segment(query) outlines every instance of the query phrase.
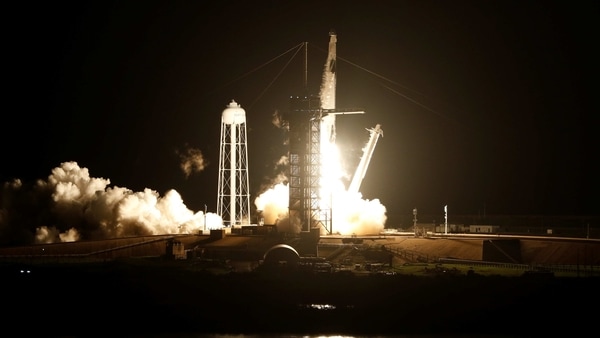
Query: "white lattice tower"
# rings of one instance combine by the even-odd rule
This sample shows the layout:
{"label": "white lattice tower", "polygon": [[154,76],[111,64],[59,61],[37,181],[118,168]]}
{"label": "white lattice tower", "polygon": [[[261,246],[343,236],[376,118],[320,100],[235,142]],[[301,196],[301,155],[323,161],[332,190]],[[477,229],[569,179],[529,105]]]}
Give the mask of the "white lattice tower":
{"label": "white lattice tower", "polygon": [[230,227],[250,224],[250,204],[249,183],[246,122],[245,110],[236,102],[233,99],[222,113],[219,166],[218,189],[217,212],[223,219],[224,226]]}

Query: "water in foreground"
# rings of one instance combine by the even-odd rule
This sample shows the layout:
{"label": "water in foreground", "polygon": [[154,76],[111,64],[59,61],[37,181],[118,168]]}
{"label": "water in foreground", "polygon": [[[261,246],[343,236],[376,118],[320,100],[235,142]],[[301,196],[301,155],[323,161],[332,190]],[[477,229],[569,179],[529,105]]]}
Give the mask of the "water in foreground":
{"label": "water in foreground", "polygon": [[346,274],[313,274],[282,270],[220,275],[178,268],[143,266],[113,262],[92,266],[44,266],[30,267],[24,272],[11,265],[3,266],[0,274],[4,288],[5,329],[19,330],[14,332],[41,333],[49,335],[73,336],[104,335],[191,337],[256,337],[260,336],[297,337],[339,337],[468,336],[497,335],[507,336],[586,332],[598,319],[595,310],[600,299],[599,277],[561,278],[544,276],[514,277],[450,276],[424,277],[397,275],[377,275],[360,277]]}

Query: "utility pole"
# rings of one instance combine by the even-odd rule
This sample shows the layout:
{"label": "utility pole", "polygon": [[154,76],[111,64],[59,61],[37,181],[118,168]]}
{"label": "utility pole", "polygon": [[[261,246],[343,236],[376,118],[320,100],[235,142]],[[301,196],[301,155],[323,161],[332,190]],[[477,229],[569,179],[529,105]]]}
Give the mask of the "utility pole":
{"label": "utility pole", "polygon": [[447,210],[447,206],[446,204],[444,208],[445,214],[445,233],[447,236],[448,230],[448,217]]}
{"label": "utility pole", "polygon": [[206,231],[207,213],[206,215],[207,211],[207,206],[205,203],[204,208],[204,231]]}
{"label": "utility pole", "polygon": [[413,226],[414,236],[417,237],[417,208],[414,208],[413,211]]}

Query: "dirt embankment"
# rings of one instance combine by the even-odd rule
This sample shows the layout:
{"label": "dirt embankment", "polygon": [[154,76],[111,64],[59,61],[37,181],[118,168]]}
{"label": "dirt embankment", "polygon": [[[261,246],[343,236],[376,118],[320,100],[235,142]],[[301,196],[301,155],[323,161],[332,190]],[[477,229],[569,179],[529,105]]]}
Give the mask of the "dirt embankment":
{"label": "dirt embankment", "polygon": [[[357,247],[369,246],[374,248],[384,246],[397,254],[394,258],[394,263],[414,262],[421,260],[435,260],[439,258],[451,258],[471,260],[484,260],[484,242],[489,239],[451,238],[430,238],[396,237],[389,236],[384,238],[366,239]],[[600,242],[596,241],[549,240],[537,239],[521,239],[514,241],[521,263],[528,264],[589,265],[600,265]]]}

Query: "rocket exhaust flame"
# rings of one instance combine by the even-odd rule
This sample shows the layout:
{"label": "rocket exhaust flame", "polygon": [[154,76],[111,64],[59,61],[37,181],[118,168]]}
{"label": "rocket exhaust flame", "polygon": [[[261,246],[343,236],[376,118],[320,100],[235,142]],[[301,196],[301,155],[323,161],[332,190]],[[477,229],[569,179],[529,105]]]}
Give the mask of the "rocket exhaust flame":
{"label": "rocket exhaust flame", "polygon": [[[111,186],[108,179],[91,177],[87,168],[80,167],[76,162],[65,162],[53,169],[47,180],[39,180],[32,184],[25,184],[19,179],[4,183],[0,203],[0,245],[25,245],[33,243],[48,243],[115,238],[129,236],[169,234],[189,234],[204,230],[224,228],[221,213],[194,212],[187,207],[177,191],[169,190],[162,196],[157,192],[148,188],[137,192],[123,187]],[[387,218],[386,209],[378,199],[370,200],[363,199],[357,189],[346,190],[342,181],[344,175],[341,164],[343,160],[335,139],[335,115],[340,113],[335,110],[335,48],[336,36],[332,33],[330,37],[330,54],[326,63],[321,92],[321,109],[325,114],[322,121],[320,149],[321,163],[318,203],[323,212],[328,212],[328,219],[332,225],[332,233],[346,235],[379,234],[383,229]],[[255,205],[263,214],[265,224],[276,224],[280,231],[297,232],[301,229],[289,218],[289,177],[280,175],[270,189],[259,195],[254,201]],[[203,170],[206,163],[200,152],[192,151],[178,154],[185,163],[182,168],[187,177],[191,172]],[[243,215],[248,215],[244,203],[236,204],[235,213],[244,208]],[[246,159],[244,151],[234,162],[241,163]],[[239,218],[228,218],[232,222]],[[287,157],[285,164],[290,165]]]}
{"label": "rocket exhaust flame", "polygon": [[[320,181],[318,201],[318,211],[330,215],[321,215],[331,226],[331,233],[346,235],[355,235],[378,234],[383,230],[387,218],[386,209],[378,199],[370,200],[364,200],[358,189],[365,175],[376,142],[381,132],[378,124],[375,131],[366,147],[355,178],[356,182],[352,184],[349,190],[345,188],[342,179],[345,175],[342,169],[342,160],[336,141],[335,119],[337,114],[335,105],[336,75],[335,71],[336,47],[337,37],[334,32],[330,32],[329,51],[325,65],[320,95],[322,116],[320,127]],[[263,211],[265,223],[279,225],[282,220],[288,221],[289,213],[289,185],[285,182],[277,182],[273,187],[260,195],[255,201],[256,208]],[[359,110],[358,112],[344,112],[343,114],[365,113]],[[321,227],[321,233],[326,233],[328,229]],[[301,229],[293,229],[297,232]]]}

